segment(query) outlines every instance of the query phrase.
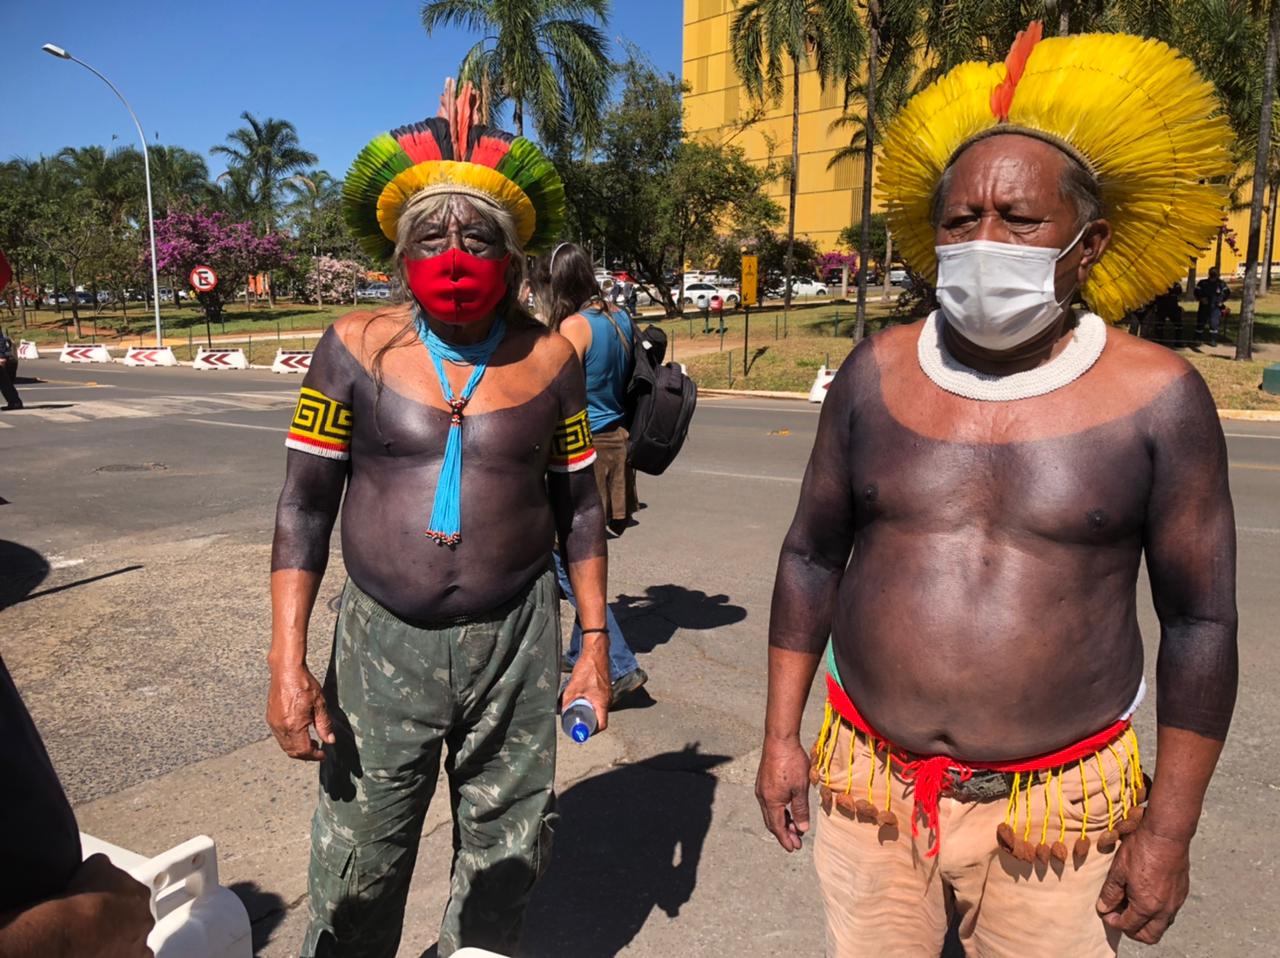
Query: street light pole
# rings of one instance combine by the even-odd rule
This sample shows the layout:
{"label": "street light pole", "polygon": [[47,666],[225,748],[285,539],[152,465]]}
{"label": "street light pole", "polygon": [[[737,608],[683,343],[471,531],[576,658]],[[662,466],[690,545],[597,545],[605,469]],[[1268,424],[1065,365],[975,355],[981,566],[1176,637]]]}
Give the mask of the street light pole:
{"label": "street light pole", "polygon": [[157,259],[151,181],[149,165],[149,153],[144,131],[133,109],[120,91],[107,77],[85,62],[71,55],[64,49],[53,44],[46,43],[42,47],[43,51],[55,57],[77,63],[88,70],[104,82],[125,106],[135,125],[141,142],[144,160],[144,169],[151,256],[151,270],[153,286],[153,305],[155,322],[156,346],[163,347],[163,337],[158,290]]}

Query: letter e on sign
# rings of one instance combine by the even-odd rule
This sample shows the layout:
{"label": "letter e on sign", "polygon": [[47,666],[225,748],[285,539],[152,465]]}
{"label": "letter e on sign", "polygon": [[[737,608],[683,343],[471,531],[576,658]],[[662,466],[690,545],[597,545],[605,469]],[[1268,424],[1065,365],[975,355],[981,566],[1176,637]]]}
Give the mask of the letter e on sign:
{"label": "letter e on sign", "polygon": [[192,287],[197,293],[205,293],[213,291],[219,282],[216,272],[210,267],[202,265],[196,265],[189,274],[189,280]]}

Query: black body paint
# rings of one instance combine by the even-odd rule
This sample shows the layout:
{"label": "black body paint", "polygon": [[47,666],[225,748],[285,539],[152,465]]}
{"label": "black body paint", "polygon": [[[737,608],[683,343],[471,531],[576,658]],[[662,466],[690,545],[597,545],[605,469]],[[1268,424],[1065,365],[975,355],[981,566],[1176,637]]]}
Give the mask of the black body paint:
{"label": "black body paint", "polygon": [[[442,547],[425,536],[451,418],[447,411],[403,396],[385,382],[379,399],[372,379],[331,328],[318,349],[304,384],[352,406],[354,425],[350,462],[332,461],[290,449],[285,484],[277,514],[273,567],[323,571],[333,522],[342,504],[342,557],[355,584],[397,615],[411,622],[428,622],[479,615],[510,599],[547,568],[557,528],[571,562],[606,554],[603,515],[590,468],[568,476],[546,471],[556,423],[585,407],[585,385],[580,365],[572,355],[526,403],[463,416],[462,540],[455,548]],[[502,378],[539,375],[525,352],[512,361],[492,364],[478,391],[503,390]]]}
{"label": "black body paint", "polygon": [[1136,616],[1136,579],[1144,549],[1162,629],[1157,697],[1159,721],[1215,738],[1225,736],[1235,695],[1234,522],[1226,476],[1225,444],[1207,388],[1192,370],[1169,382],[1140,409],[1079,432],[1035,441],[986,444],[931,439],[901,425],[884,404],[875,338],[858,345],[829,389],[795,518],[782,549],[773,599],[770,643],[782,648],[819,653],[830,635],[845,688],[871,723],[907,749],[980,761],[1027,757],[1069,744],[1109,724],[1128,706],[1142,674],[1143,652]]}

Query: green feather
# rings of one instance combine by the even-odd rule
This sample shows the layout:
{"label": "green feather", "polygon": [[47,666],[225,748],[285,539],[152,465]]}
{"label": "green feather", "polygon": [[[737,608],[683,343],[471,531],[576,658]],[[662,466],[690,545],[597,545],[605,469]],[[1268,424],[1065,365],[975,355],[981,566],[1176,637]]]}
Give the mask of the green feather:
{"label": "green feather", "polygon": [[386,185],[397,175],[413,165],[397,141],[388,134],[384,133],[375,138],[362,149],[349,170],[343,184],[343,207],[344,219],[362,248],[373,257],[382,260],[390,259],[395,247],[383,234],[377,219],[377,201]]}
{"label": "green feather", "polygon": [[510,150],[497,165],[497,170],[518,185],[529,197],[535,209],[536,221],[534,233],[526,245],[526,252],[535,253],[543,251],[560,236],[565,224],[565,197],[563,183],[553,164],[538,147],[524,137],[518,137],[512,141]]}

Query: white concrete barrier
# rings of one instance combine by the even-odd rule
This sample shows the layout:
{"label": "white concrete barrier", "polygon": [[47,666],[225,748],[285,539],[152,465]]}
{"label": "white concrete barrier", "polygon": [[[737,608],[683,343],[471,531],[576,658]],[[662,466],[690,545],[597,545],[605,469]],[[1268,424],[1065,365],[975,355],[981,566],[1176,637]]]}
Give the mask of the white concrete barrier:
{"label": "white concrete barrier", "polygon": [[179,365],[171,347],[129,347],[123,361],[124,365],[133,366],[162,367],[169,367]]}
{"label": "white concrete barrier", "polygon": [[100,852],[151,890],[151,909],[156,922],[146,942],[156,958],[252,958],[251,928],[245,907],[234,893],[219,884],[215,842],[207,836],[199,836],[150,859],[82,833],[81,841],[84,857]]}
{"label": "white concrete barrier", "polygon": [[74,344],[68,343],[61,348],[60,361],[64,363],[109,363],[113,360],[104,344]]}
{"label": "white concrete barrier", "polygon": [[218,349],[210,349],[203,347],[199,347],[192,365],[196,370],[248,369],[249,365],[243,349],[238,348]]}
{"label": "white concrete barrier", "polygon": [[828,389],[835,376],[833,372],[828,371],[827,367],[824,365],[819,368],[817,375],[809,393],[808,402],[823,403]]}
{"label": "white concrete barrier", "polygon": [[277,353],[271,368],[274,373],[284,373],[305,372],[309,370],[313,352],[309,350],[290,350],[278,349]]}
{"label": "white concrete barrier", "polygon": [[40,359],[40,354],[35,342],[20,340],[17,352],[17,359]]}

